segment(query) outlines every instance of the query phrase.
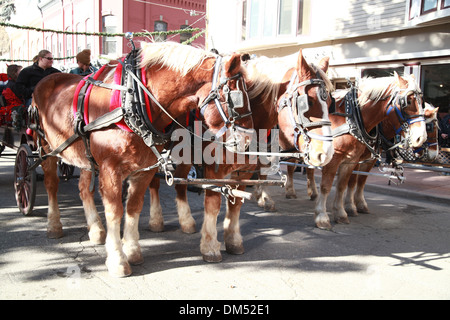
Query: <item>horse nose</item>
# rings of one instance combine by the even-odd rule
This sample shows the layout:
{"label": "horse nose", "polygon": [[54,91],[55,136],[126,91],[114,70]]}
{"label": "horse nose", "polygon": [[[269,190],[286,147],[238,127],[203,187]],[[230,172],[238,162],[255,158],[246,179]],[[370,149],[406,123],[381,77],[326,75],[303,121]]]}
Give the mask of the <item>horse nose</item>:
{"label": "horse nose", "polygon": [[414,138],[416,139],[412,139],[412,146],[414,147],[418,147],[422,146],[425,142],[427,138],[427,136],[425,135],[419,135]]}
{"label": "horse nose", "polygon": [[323,166],[327,164],[331,160],[332,156],[333,155],[329,153],[331,152],[324,152],[326,151],[322,152],[314,153],[310,154],[310,163],[315,166]]}

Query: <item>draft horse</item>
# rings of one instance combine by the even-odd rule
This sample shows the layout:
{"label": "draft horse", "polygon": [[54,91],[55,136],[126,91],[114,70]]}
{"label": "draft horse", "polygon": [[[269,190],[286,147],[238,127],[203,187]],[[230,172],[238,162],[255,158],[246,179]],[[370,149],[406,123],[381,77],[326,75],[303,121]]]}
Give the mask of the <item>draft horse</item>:
{"label": "draft horse", "polygon": [[[438,136],[437,113],[439,108],[435,108],[429,104],[425,103],[424,115],[427,134],[427,140],[423,145],[417,148],[402,149],[401,154],[406,150],[412,153],[413,161],[433,161],[437,156],[439,152],[439,147],[437,141]],[[352,174],[348,184],[345,200],[345,211],[351,216],[356,216],[360,213],[368,213],[370,212],[364,196],[364,189],[368,176],[363,174]],[[385,152],[396,152],[401,147],[390,142],[396,134],[405,134],[397,120],[390,117],[381,123],[382,129],[380,133],[382,133],[382,146]],[[355,170],[369,173],[378,159],[370,159],[370,154],[366,151],[360,160],[366,159]]]}
{"label": "draft horse", "polygon": [[[422,103],[421,92],[413,76],[409,76],[405,79],[395,73],[393,77],[379,78],[364,78],[357,89],[349,90],[336,97],[336,112],[330,115],[334,137],[333,144],[335,152],[331,161],[322,168],[322,177],[319,197],[317,198],[314,217],[316,226],[323,229],[328,229],[332,228],[326,209],[326,200],[331,190],[333,181],[337,171],[336,193],[332,208],[335,223],[349,223],[348,216],[344,208],[344,195],[352,172],[359,163],[367,149],[371,150],[371,155],[378,157],[375,145],[377,138],[376,134],[371,133],[381,121],[385,120],[391,112],[396,114],[402,126],[407,127],[409,131],[409,142],[412,147],[419,147],[426,141],[426,128],[423,116],[424,112]],[[359,125],[350,120],[350,113],[359,115]],[[352,103],[357,105],[349,109]]]}
{"label": "draft horse", "polygon": [[[42,150],[47,154],[43,156],[44,183],[48,194],[48,238],[62,237],[62,227],[57,199],[58,178],[56,172],[56,154],[67,163],[82,168],[79,187],[91,236],[102,242],[104,230],[93,202],[93,190],[88,187],[94,176],[87,171],[94,167],[98,172],[99,190],[103,202],[107,224],[106,243],[107,258],[106,263],[109,273],[114,276],[127,276],[132,273],[130,265],[144,262],[139,244],[138,222],[146,190],[155,173],[157,166],[165,163],[160,153],[170,137],[164,131],[173,120],[191,110],[203,106],[205,110],[205,119],[214,134],[234,131],[229,136],[236,137],[239,130],[253,129],[253,122],[250,116],[239,117],[236,121],[229,121],[227,107],[216,100],[225,100],[224,83],[232,90],[237,90],[237,81],[246,75],[241,65],[240,55],[236,54],[221,62],[217,55],[192,47],[169,43],[143,43],[140,51],[134,49],[135,59],[131,57],[107,64],[91,78],[80,81],[80,77],[68,74],[57,74],[45,78],[37,85],[34,95],[34,105],[36,125]],[[75,112],[76,89],[84,82],[91,83],[89,100],[84,101],[84,113]],[[124,227],[123,238],[120,237],[121,222],[124,212],[122,201],[122,182],[127,176],[129,185]],[[249,114],[248,100],[243,98],[243,106],[235,112]],[[116,84],[120,68],[126,75],[125,80]],[[222,86],[216,85],[218,71],[222,72]],[[95,125],[102,119],[113,117],[100,125]],[[122,106],[116,106],[118,91]]]}
{"label": "draft horse", "polygon": [[[254,127],[257,133],[264,134],[278,123],[280,130],[285,138],[289,140],[290,147],[316,165],[325,165],[331,158],[333,153],[330,123],[328,119],[328,109],[332,101],[329,92],[332,86],[325,73],[328,67],[328,58],[324,58],[317,67],[308,64],[300,51],[297,58],[296,68],[280,59],[273,59],[261,58],[247,62],[248,88]],[[217,217],[220,211],[221,194],[206,189],[204,200],[205,209],[200,248],[203,258],[207,262],[219,262],[222,258],[220,250],[220,244],[217,239]],[[233,199],[227,199],[227,205],[224,223],[224,239],[226,251],[232,254],[244,254],[244,248],[239,223],[240,210],[243,202],[240,197]],[[248,162],[242,163],[204,165],[204,177],[211,179],[220,178],[231,173],[234,179],[249,179],[255,169],[259,168],[258,164],[252,164]],[[187,185],[177,185],[175,188],[177,192],[176,201],[180,224],[183,231],[188,232],[195,232],[195,222],[192,217],[187,198]],[[156,231],[163,231],[162,209],[159,200],[159,181],[155,179],[150,187],[151,200],[150,221],[150,229]],[[190,162],[177,165],[175,176],[186,177],[191,166]],[[265,140],[265,136],[259,136],[258,141]],[[245,185],[237,187],[240,190],[245,190]]]}

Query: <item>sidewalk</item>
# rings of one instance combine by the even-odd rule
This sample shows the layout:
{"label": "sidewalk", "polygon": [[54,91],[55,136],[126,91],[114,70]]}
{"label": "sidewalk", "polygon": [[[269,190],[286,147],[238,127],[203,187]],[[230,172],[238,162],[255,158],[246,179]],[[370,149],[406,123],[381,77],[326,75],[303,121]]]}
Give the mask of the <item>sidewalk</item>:
{"label": "sidewalk", "polygon": [[[414,197],[415,201],[420,199],[450,204],[450,175],[446,175],[442,172],[438,172],[426,170],[404,167],[404,176],[405,179],[403,183],[397,185],[392,182],[388,185],[389,178],[372,175],[368,177],[365,189],[370,192],[376,192],[386,194],[391,194],[395,193],[396,196],[409,197]],[[370,173],[379,173],[378,168],[373,168]]]}
{"label": "sidewalk", "polygon": [[[370,172],[365,187],[365,191],[397,196],[406,198],[410,197],[416,200],[431,201],[450,205],[450,175],[446,175],[442,172],[433,171],[414,168],[404,167],[403,177],[405,177],[402,184],[395,184],[399,182],[397,178],[393,178],[389,184],[389,178],[385,176],[375,167]],[[320,170],[315,170],[317,188],[320,188],[320,181],[322,174]],[[300,179],[306,181],[306,175],[297,172],[294,179]],[[336,178],[333,184],[333,188],[336,181]]]}

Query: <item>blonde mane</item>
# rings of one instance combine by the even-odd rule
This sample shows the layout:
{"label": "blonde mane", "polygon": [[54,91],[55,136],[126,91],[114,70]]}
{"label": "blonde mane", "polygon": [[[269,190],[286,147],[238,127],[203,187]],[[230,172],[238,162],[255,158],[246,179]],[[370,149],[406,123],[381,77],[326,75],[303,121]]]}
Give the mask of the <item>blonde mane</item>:
{"label": "blonde mane", "polygon": [[166,67],[179,73],[183,76],[187,75],[192,70],[201,65],[206,58],[217,58],[216,54],[197,48],[173,42],[157,42],[153,43],[145,42],[141,42],[141,46],[142,58],[140,66],[143,67],[148,67],[159,64],[163,67]]}
{"label": "blonde mane", "polygon": [[[280,58],[269,58],[264,56],[249,60],[246,64],[247,76],[251,83],[249,90],[249,95],[251,99],[263,93],[263,101],[270,100],[275,100],[279,93],[279,89],[285,75],[288,71],[296,66],[298,54],[294,54]],[[331,93],[334,90],[331,82],[325,72],[324,72],[313,64],[309,64],[313,71],[320,74],[321,77],[324,81],[327,88]]]}
{"label": "blonde mane", "polygon": [[[397,87],[395,75],[390,77],[372,78],[368,77],[361,79],[360,83],[358,84],[358,88],[360,92],[358,99],[359,104],[362,106],[371,101],[375,103],[385,98]],[[420,89],[417,84],[413,77],[407,75],[403,77],[408,83],[408,90],[419,91],[420,93]]]}

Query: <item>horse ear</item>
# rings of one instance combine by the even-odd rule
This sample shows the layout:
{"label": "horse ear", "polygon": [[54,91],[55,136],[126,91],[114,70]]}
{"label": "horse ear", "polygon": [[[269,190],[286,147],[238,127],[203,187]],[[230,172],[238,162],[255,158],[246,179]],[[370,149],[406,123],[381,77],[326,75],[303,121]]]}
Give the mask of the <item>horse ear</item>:
{"label": "horse ear", "polygon": [[297,71],[300,78],[310,78],[311,76],[311,70],[308,64],[304,58],[302,53],[302,49],[300,49],[299,52],[297,64]]}
{"label": "horse ear", "polygon": [[404,79],[395,71],[394,72],[394,76],[398,85],[400,88],[405,87],[409,86],[408,85],[408,82]]}
{"label": "horse ear", "polygon": [[225,67],[226,73],[229,75],[233,75],[237,74],[240,70],[241,66],[241,55],[236,53],[234,53],[230,59],[226,62]]}
{"label": "horse ear", "polygon": [[329,61],[330,57],[324,57],[324,59],[323,57],[319,63],[318,67],[323,71],[326,73],[328,69],[329,65]]}

